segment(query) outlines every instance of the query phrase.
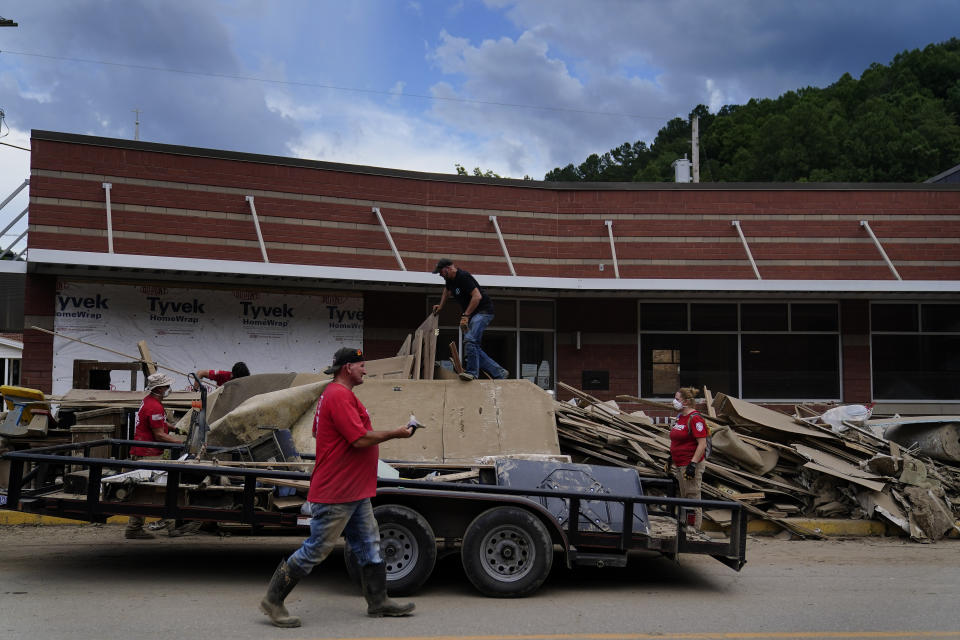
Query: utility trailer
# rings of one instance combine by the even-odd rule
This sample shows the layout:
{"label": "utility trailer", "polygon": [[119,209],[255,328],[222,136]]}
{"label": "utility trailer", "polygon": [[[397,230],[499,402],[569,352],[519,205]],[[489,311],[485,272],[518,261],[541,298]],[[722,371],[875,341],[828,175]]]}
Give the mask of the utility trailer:
{"label": "utility trailer", "polygon": [[[676,560],[680,554],[707,554],[739,572],[745,562],[746,512],[738,502],[677,498],[674,480],[639,476],[634,469],[545,461],[499,459],[494,465],[463,465],[478,469],[469,482],[438,482],[428,463],[395,464],[419,479],[379,479],[374,505],[391,594],[411,595],[429,579],[439,554],[459,553],[466,577],[480,593],[493,597],[522,597],[534,593],[548,577],[556,555],[568,565],[625,566],[629,552],[649,549]],[[92,447],[110,446],[115,455],[134,441],[108,439],[6,453],[11,469],[3,509],[103,523],[110,516],[132,515],[247,525],[255,533],[282,528],[303,535],[306,518],[297,512],[272,509],[274,486],[309,480],[309,473],[265,468],[228,467],[203,461],[176,462],[98,458],[89,456]],[[686,531],[687,514],[694,508],[731,510],[731,523],[726,538],[718,539]],[[24,474],[27,465],[37,470],[63,469],[72,481],[26,489]],[[357,576],[349,547],[345,546],[348,571]],[[177,454],[184,445],[154,443]],[[648,495],[650,489],[665,495]]]}

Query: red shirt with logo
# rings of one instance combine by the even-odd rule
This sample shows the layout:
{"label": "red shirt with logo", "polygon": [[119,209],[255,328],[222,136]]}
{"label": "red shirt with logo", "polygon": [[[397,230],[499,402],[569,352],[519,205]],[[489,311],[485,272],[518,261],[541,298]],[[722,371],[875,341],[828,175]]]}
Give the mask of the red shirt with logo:
{"label": "red shirt with logo", "polygon": [[695,411],[689,414],[678,416],[676,424],[671,429],[670,436],[672,461],[675,466],[687,466],[691,462],[697,446],[697,439],[708,437],[708,431],[702,416]]}
{"label": "red shirt with logo", "polygon": [[[157,442],[152,429],[162,429],[163,433],[168,433],[169,429],[164,408],[161,402],[152,394],[148,394],[143,400],[141,406],[136,414],[134,440],[146,442]],[[163,449],[159,448],[134,446],[130,448],[130,455],[145,457],[162,455]]]}
{"label": "red shirt with logo", "polygon": [[208,370],[208,377],[216,382],[217,386],[221,386],[232,379],[232,371],[214,370]]}
{"label": "red shirt with logo", "polygon": [[372,497],[376,494],[377,480],[378,446],[353,447],[352,443],[373,429],[368,412],[351,390],[336,382],[331,382],[324,390],[318,402],[314,420],[313,432],[316,439],[316,459],[307,500],[311,502],[326,503],[345,503]]}

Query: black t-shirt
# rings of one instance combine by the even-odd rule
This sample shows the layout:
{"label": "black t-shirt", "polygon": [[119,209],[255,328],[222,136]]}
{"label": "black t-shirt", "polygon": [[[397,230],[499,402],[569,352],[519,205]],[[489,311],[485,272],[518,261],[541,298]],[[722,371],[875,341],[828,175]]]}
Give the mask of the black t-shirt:
{"label": "black t-shirt", "polygon": [[473,276],[469,272],[459,267],[455,276],[452,280],[445,281],[445,286],[451,293],[460,305],[462,310],[466,310],[471,300],[471,294],[474,289],[480,290],[481,299],[473,313],[479,313],[494,314],[494,309],[492,301],[479,285]]}

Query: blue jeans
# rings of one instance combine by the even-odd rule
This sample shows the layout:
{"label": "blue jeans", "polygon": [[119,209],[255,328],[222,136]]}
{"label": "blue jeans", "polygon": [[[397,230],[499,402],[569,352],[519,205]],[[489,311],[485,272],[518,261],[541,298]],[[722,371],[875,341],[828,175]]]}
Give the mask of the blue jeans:
{"label": "blue jeans", "polygon": [[381,563],[379,528],[374,516],[370,498],[353,502],[332,504],[318,503],[309,503],[311,512],[310,535],[297,550],[288,558],[287,563],[294,578],[299,579],[310,573],[313,567],[322,562],[333,549],[342,534],[361,566]]}
{"label": "blue jeans", "polygon": [[468,327],[463,337],[464,360],[463,364],[464,370],[477,378],[481,369],[487,372],[495,379],[505,379],[509,372],[501,366],[486,354],[481,347],[482,336],[484,331],[494,318],[494,314],[474,313],[469,319]]}

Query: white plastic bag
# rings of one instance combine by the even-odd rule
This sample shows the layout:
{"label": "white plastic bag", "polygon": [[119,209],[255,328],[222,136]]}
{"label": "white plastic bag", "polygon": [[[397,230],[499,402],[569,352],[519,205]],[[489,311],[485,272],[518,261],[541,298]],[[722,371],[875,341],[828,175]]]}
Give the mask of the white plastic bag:
{"label": "white plastic bag", "polygon": [[836,433],[845,431],[849,428],[843,424],[844,421],[856,423],[860,423],[870,418],[873,408],[862,405],[843,405],[831,409],[823,413],[820,417],[821,421],[831,426],[831,430]]}

